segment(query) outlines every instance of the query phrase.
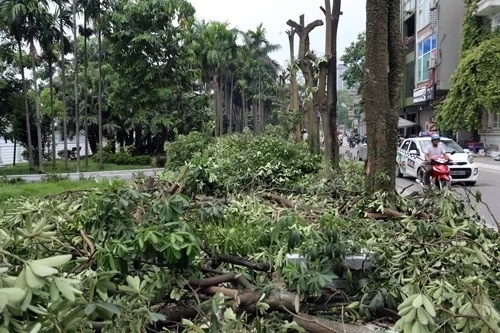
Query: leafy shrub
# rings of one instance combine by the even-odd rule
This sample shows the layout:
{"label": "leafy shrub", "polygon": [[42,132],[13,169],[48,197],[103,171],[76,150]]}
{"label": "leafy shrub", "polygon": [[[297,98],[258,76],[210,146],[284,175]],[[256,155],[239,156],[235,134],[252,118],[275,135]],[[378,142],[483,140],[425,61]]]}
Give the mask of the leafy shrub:
{"label": "leafy shrub", "polygon": [[[120,152],[113,154],[114,153],[109,153],[105,151],[103,157],[105,163],[120,165],[151,165],[152,161],[150,156],[146,155],[142,155],[134,156],[129,151]],[[94,161],[97,162],[99,161],[99,156],[97,154],[93,156]]]}
{"label": "leafy shrub", "polygon": [[309,155],[305,144],[296,144],[283,138],[279,135],[268,134],[256,137],[247,132],[219,138],[205,149],[201,154],[194,155],[191,161],[187,182],[187,187],[194,191],[201,191],[209,194],[229,192],[259,187],[275,187],[292,185],[301,179],[306,175],[318,172],[322,167],[322,157]]}
{"label": "leafy shrub", "polygon": [[195,153],[203,151],[209,143],[210,143],[214,140],[212,138],[202,133],[196,131],[192,131],[187,135],[180,135],[176,141],[172,142],[166,142],[164,147],[166,154],[166,167],[173,169],[183,166],[184,164],[192,158]]}

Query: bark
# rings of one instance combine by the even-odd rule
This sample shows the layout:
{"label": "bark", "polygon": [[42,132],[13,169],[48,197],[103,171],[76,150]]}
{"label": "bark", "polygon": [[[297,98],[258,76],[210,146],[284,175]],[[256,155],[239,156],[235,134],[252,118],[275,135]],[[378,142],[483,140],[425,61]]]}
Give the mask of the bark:
{"label": "bark", "polygon": [[214,91],[215,103],[214,102],[216,121],[216,131],[215,135],[220,137],[223,133],[223,126],[222,99],[221,88],[219,84],[219,75],[215,73],[213,76],[212,82]]}
{"label": "bark", "polygon": [[231,74],[230,91],[228,111],[229,125],[228,129],[228,133],[231,134],[233,133],[234,119],[233,106],[234,86],[234,76],[232,72]]}
{"label": "bark", "polygon": [[[103,150],[103,128],[102,105],[102,40],[101,29],[99,26],[98,35],[98,119],[99,153],[99,169],[102,170],[104,169]],[[98,23],[100,20],[98,15]],[[100,9],[98,7],[98,12]]]}
{"label": "bark", "polygon": [[77,9],[77,0],[73,0],[73,31],[74,43],[73,47],[74,55],[74,96],[75,118],[76,127],[75,130],[76,154],[76,158],[77,162],[76,172],[79,173],[80,171],[80,130],[79,117],[78,94],[78,57],[77,50],[78,52],[77,39],[77,25],[76,21]]}
{"label": "bark", "polygon": [[330,55],[327,63],[328,69],[326,111],[322,105],[323,115],[323,132],[325,143],[325,161],[335,169],[339,168],[339,162],[340,158],[337,131],[337,65],[337,39],[339,19],[341,14],[341,0],[333,0],[333,7],[329,8],[330,0],[325,0],[325,11],[327,26],[329,25],[329,30],[327,30],[327,38],[326,43],[327,47],[325,53]]}
{"label": "bark", "polygon": [[85,141],[85,145],[84,149],[85,153],[84,161],[84,165],[88,168],[88,155],[89,157],[88,145],[89,138],[88,117],[88,72],[87,37],[87,11],[88,10],[84,9],[84,33],[85,31],[84,40],[84,123]]}
{"label": "bark", "polygon": [[67,139],[68,135],[67,130],[67,123],[66,88],[65,65],[65,58],[64,39],[63,18],[61,14],[63,10],[62,6],[59,8],[60,12],[59,26],[61,35],[60,36],[60,41],[61,63],[62,91],[62,96],[63,118],[63,140],[64,156],[64,160],[65,170],[69,169],[68,168],[68,159],[69,157],[67,153],[68,149],[67,144]]}
{"label": "bark", "polygon": [[[287,25],[294,29],[299,37],[299,43],[298,62],[304,77],[306,90],[308,92],[312,91],[314,83],[314,80],[312,70],[312,63],[310,57],[308,57],[309,51],[309,33],[316,27],[323,25],[323,21],[319,20],[314,21],[305,26],[304,25],[304,15],[300,15],[300,24],[298,24],[292,20],[288,20]],[[307,115],[308,139],[308,144],[310,153],[315,154],[319,154],[320,150],[319,144],[318,121],[316,113],[314,109],[314,101],[310,98],[306,98],[305,103],[305,111]]]}
{"label": "bark", "polygon": [[290,53],[290,109],[289,111],[293,120],[294,132],[294,141],[297,143],[301,141],[301,134],[300,129],[301,120],[299,105],[297,75],[294,64],[295,59],[294,46],[295,29],[291,29],[286,33],[288,34]]}
{"label": "bark", "polygon": [[294,315],[293,319],[297,324],[303,328],[308,332],[313,333],[373,333],[373,330],[366,328],[362,327],[333,321],[309,315],[307,314],[299,313]]}
{"label": "bark", "polygon": [[400,7],[400,0],[372,0],[367,2],[366,47],[363,98],[365,107],[367,129],[368,157],[365,170],[366,176],[366,189],[369,194],[380,190],[394,196],[395,178],[394,165],[396,156],[397,140],[397,124],[403,59],[399,25]]}
{"label": "bark", "polygon": [[22,81],[23,87],[24,105],[25,111],[26,131],[27,135],[27,143],[29,170],[34,172],[33,144],[32,146],[31,130],[30,115],[28,100],[27,87],[24,69],[22,57],[22,47],[21,42],[19,39],[17,42],[18,46],[19,62]]}
{"label": "bark", "polygon": [[49,88],[50,92],[49,96],[50,100],[51,122],[51,130],[52,152],[52,164],[55,169],[56,163],[56,148],[55,121],[55,114],[53,98],[53,71],[52,57],[49,53],[48,61],[49,73]]}
{"label": "bark", "polygon": [[36,50],[33,39],[30,42],[30,50],[32,66],[32,71],[34,86],[35,101],[36,119],[36,123],[38,147],[38,162],[39,168],[38,173],[44,173],[43,156],[42,130],[41,125],[40,101],[40,97],[38,92],[38,88],[36,66]]}

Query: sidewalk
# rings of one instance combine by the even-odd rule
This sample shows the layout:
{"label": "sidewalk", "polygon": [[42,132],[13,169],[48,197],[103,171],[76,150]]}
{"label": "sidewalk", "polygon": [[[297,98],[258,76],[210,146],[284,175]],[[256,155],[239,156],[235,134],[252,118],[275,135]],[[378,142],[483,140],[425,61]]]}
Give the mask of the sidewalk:
{"label": "sidewalk", "polygon": [[482,157],[478,156],[476,156],[474,160],[474,161],[476,165],[479,169],[495,171],[499,171],[500,173],[500,161],[495,161],[492,157],[486,156]]}
{"label": "sidewalk", "polygon": [[[90,179],[109,179],[114,178],[131,179],[137,174],[143,174],[147,176],[153,176],[165,170],[162,168],[151,168],[149,169],[120,170],[110,171],[98,171],[92,172],[70,173],[58,173],[59,177],[60,176],[66,177],[71,180]],[[13,175],[7,176],[8,179],[17,178],[21,178],[28,182],[37,182],[43,180],[41,179],[47,175],[41,174],[31,174],[27,175]]]}

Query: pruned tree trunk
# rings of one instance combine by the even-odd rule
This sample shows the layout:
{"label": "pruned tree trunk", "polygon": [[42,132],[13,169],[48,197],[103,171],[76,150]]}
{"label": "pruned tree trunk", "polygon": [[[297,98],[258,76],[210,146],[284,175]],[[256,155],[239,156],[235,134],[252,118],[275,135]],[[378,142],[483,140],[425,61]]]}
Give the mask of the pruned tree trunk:
{"label": "pruned tree trunk", "polygon": [[61,100],[62,100],[63,116],[63,140],[64,156],[64,160],[65,170],[69,169],[68,168],[68,159],[69,157],[67,153],[68,149],[67,144],[68,133],[67,132],[67,116],[66,93],[66,84],[65,67],[66,69],[65,62],[65,57],[64,38],[65,40],[63,25],[63,17],[62,15],[63,7],[64,6],[60,5],[60,16],[59,20],[60,38],[61,65],[62,88],[61,86],[62,95]]}
{"label": "pruned tree trunk", "polygon": [[294,41],[295,33],[296,33],[294,29],[290,29],[287,33],[288,34],[290,53],[290,69],[289,67],[290,75],[290,107],[289,111],[293,120],[294,136],[294,140],[296,143],[301,141],[301,131],[300,133],[301,117],[302,119],[299,109],[298,86],[297,79],[297,75],[294,62],[295,60]]}
{"label": "pruned tree trunk", "polygon": [[[308,55],[310,51],[309,48],[309,33],[316,27],[323,25],[323,21],[319,20],[314,21],[305,26],[304,25],[304,15],[300,15],[300,24],[298,24],[292,20],[287,20],[287,25],[294,29],[299,37],[299,41],[298,62],[304,77],[305,83],[306,95],[312,95],[314,80],[312,69],[312,63],[310,58]],[[305,103],[305,111],[307,115],[308,143],[310,153],[315,154],[319,154],[320,150],[319,140],[318,121],[316,113],[314,109],[314,102],[312,96],[306,96]]]}
{"label": "pruned tree trunk", "polygon": [[55,114],[53,96],[53,59],[51,55],[50,54],[48,59],[49,75],[49,88],[50,92],[49,96],[50,100],[51,124],[51,131],[52,151],[52,155],[51,153],[53,167],[55,168],[56,164],[56,139],[55,128],[56,130],[55,121]]}
{"label": "pruned tree trunk", "polygon": [[381,190],[393,195],[395,184],[395,164],[397,144],[397,129],[399,102],[401,87],[403,59],[403,51],[400,30],[400,0],[371,0],[367,2],[366,41],[366,49],[363,94],[366,116],[368,147],[368,157],[365,170],[366,174],[366,189],[369,194]]}
{"label": "pruned tree trunk", "polygon": [[213,87],[214,91],[214,105],[216,121],[216,126],[215,135],[217,136],[221,136],[222,134],[222,102],[221,89],[219,83],[219,75],[215,74],[214,73],[212,80]]}
{"label": "pruned tree trunk", "polygon": [[27,145],[29,169],[30,171],[34,171],[34,167],[33,148],[31,134],[31,127],[29,105],[28,100],[27,87],[24,69],[22,57],[22,47],[21,42],[19,39],[17,42],[18,46],[19,62],[20,69],[23,88],[23,92],[25,113],[26,128],[27,140]]}
{"label": "pruned tree trunk", "polygon": [[88,147],[89,136],[88,119],[88,66],[87,33],[87,11],[88,10],[84,9],[84,34],[85,32],[84,39],[84,131],[85,135],[84,137],[85,145],[84,149],[85,153],[84,162],[85,167],[88,167],[88,158],[89,154]]}
{"label": "pruned tree trunk", "polygon": [[230,91],[228,111],[229,124],[228,129],[228,133],[231,134],[233,133],[234,119],[233,105],[234,89],[234,76],[232,72],[231,74]]}
{"label": "pruned tree trunk", "polygon": [[322,108],[324,110],[323,117],[323,132],[325,144],[325,161],[335,169],[339,168],[339,159],[340,161],[337,128],[337,104],[338,100],[337,91],[337,37],[339,20],[341,13],[341,0],[333,0],[333,6],[330,7],[330,0],[325,0],[325,12],[327,24],[326,52],[329,56],[326,66],[328,67],[327,86],[326,109]]}
{"label": "pruned tree trunk", "polygon": [[[99,168],[100,170],[104,169],[103,142],[103,127],[102,104],[102,40],[101,27],[99,27],[98,32],[98,125],[99,147]],[[97,20],[100,24],[100,14]],[[100,9],[98,7],[98,12]]]}
{"label": "pruned tree trunk", "polygon": [[76,20],[77,10],[77,0],[73,0],[73,31],[74,43],[73,47],[74,55],[74,98],[75,116],[75,120],[76,126],[75,131],[76,153],[75,151],[77,161],[76,172],[79,173],[80,171],[80,130],[79,117],[78,92],[78,58],[77,33],[77,24]]}
{"label": "pruned tree trunk", "polygon": [[42,131],[41,117],[40,106],[40,99],[38,91],[37,75],[36,68],[36,48],[32,39],[30,42],[30,50],[32,66],[32,76],[33,76],[35,100],[36,119],[37,139],[38,143],[37,147],[38,153],[38,162],[39,168],[38,173],[42,174],[44,173],[43,154]]}

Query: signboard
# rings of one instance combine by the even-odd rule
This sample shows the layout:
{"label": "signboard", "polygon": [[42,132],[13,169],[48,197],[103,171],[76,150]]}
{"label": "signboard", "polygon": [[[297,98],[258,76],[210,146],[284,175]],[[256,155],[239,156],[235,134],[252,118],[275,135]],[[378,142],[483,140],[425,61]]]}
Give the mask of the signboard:
{"label": "signboard", "polygon": [[434,98],[434,85],[430,86],[432,87],[421,87],[413,90],[413,104],[420,103],[435,99]]}

